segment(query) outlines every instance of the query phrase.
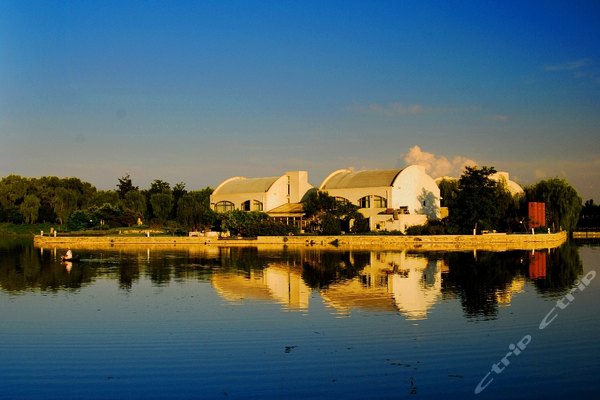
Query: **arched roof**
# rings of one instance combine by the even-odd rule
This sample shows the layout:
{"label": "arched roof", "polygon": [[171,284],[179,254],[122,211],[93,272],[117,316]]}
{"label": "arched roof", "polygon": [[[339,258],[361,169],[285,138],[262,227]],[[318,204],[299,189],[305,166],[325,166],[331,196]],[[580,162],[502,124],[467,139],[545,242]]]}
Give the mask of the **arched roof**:
{"label": "arched roof", "polygon": [[393,186],[393,184],[398,175],[402,172],[402,169],[380,170],[373,170],[353,171],[345,169],[336,171],[327,177],[321,186],[320,190],[353,188],[382,187]]}
{"label": "arched roof", "polygon": [[214,194],[226,195],[226,194],[249,193],[254,193],[267,192],[269,189],[280,177],[253,178],[235,177],[227,180],[214,190]]}

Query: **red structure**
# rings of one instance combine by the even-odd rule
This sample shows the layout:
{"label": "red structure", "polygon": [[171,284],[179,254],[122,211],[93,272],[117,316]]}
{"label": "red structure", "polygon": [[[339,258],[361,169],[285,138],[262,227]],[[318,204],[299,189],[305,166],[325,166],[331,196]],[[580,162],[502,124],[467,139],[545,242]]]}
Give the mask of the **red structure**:
{"label": "red structure", "polygon": [[546,278],[546,269],[547,253],[541,252],[536,252],[530,257],[529,268],[529,278],[533,279]]}
{"label": "red structure", "polygon": [[537,202],[529,202],[528,206],[529,228],[536,228],[546,226],[546,222],[545,203]]}

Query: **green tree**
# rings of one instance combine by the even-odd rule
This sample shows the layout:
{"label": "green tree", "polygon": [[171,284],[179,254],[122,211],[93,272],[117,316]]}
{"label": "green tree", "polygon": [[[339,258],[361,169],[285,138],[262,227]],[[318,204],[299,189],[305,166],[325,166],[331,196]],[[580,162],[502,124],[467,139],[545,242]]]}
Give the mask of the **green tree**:
{"label": "green tree", "polygon": [[0,180],[0,206],[8,209],[19,205],[23,200],[27,192],[29,184],[29,180],[17,175],[10,175]]}
{"label": "green tree", "polygon": [[24,218],[24,222],[27,224],[32,224],[36,222],[38,218],[38,215],[41,203],[40,199],[34,195],[26,195],[23,201],[20,206],[20,211]]}
{"label": "green tree", "polygon": [[339,218],[332,214],[327,213],[322,216],[321,221],[321,233],[325,235],[337,235],[341,234],[341,222]]}
{"label": "green tree", "polygon": [[303,206],[306,217],[309,221],[309,229],[313,231],[320,231],[325,234],[333,234],[328,232],[337,231],[336,224],[332,221],[331,217],[339,222],[340,230],[349,231],[350,221],[364,218],[358,211],[358,206],[351,204],[350,202],[337,199],[322,191],[310,191],[305,197],[303,201]]}
{"label": "green tree", "polygon": [[181,182],[180,182],[176,184],[175,184],[172,190],[173,200],[173,208],[170,216],[174,219],[176,218],[177,214],[177,208],[179,204],[179,200],[188,192],[185,188],[185,183]]}
{"label": "green tree", "polygon": [[56,189],[53,203],[54,209],[59,222],[61,225],[66,222],[71,213],[77,209],[77,193],[73,190],[60,187]]}
{"label": "green tree", "polygon": [[82,181],[78,178],[71,177],[73,178],[66,178],[60,179],[60,187],[70,190],[75,193],[76,203],[76,209],[82,209],[88,207],[89,201],[93,196],[96,191],[96,188],[88,182]]}
{"label": "green tree", "polygon": [[72,231],[85,230],[94,227],[98,222],[96,214],[90,211],[86,210],[75,210],[70,216],[66,224],[67,228]]}
{"label": "green tree", "polygon": [[458,183],[458,193],[455,199],[450,204],[450,218],[453,223],[456,224],[463,233],[469,233],[474,229],[494,229],[498,226],[498,222],[500,218],[500,211],[497,204],[498,188],[498,183],[489,177],[497,171],[492,167],[485,167],[480,168],[467,166]]}
{"label": "green tree", "polygon": [[206,197],[202,191],[194,191],[185,194],[179,199],[177,209],[177,219],[179,223],[188,229],[200,230],[210,228],[216,220],[216,213],[210,209],[209,205],[206,201]]}
{"label": "green tree", "polygon": [[563,229],[571,232],[576,225],[582,208],[582,200],[575,189],[564,179],[556,178],[541,181],[530,187],[525,188],[527,201],[545,202],[547,226],[555,230]]}
{"label": "green tree", "polygon": [[298,233],[297,227],[291,226],[271,220],[266,213],[257,211],[248,212],[240,210],[235,210],[224,213],[219,216],[221,219],[221,227],[223,231],[228,231],[234,235],[239,235],[245,237],[250,237],[276,235],[286,235],[290,233]]}
{"label": "green tree", "polygon": [[142,193],[138,190],[129,190],[125,195],[123,200],[123,204],[125,208],[129,210],[142,216],[144,215],[147,209],[146,200]]}
{"label": "green tree", "polygon": [[119,202],[119,195],[116,191],[112,190],[99,190],[92,195],[88,202],[88,206],[92,206],[101,207],[106,203],[110,204],[114,206],[118,206]]}
{"label": "green tree", "polygon": [[155,193],[151,195],[150,200],[154,216],[162,223],[166,222],[169,216],[172,209],[173,197],[171,193],[167,192],[161,193]]}
{"label": "green tree", "polygon": [[455,203],[458,196],[459,190],[459,181],[455,179],[443,179],[439,182],[438,186],[440,190],[440,205],[443,207],[450,207],[449,204]]}
{"label": "green tree", "polygon": [[600,228],[600,206],[594,203],[593,199],[588,199],[585,203],[580,213],[579,220],[577,226],[583,228]]}
{"label": "green tree", "polygon": [[106,203],[99,207],[92,207],[88,210],[94,215],[94,221],[99,221],[101,225],[107,226],[112,228],[120,226],[127,225],[128,224],[122,222],[123,212],[117,205]]}
{"label": "green tree", "polygon": [[169,183],[165,181],[163,181],[159,179],[155,179],[151,184],[149,191],[150,195],[158,193],[171,193],[171,187]]}
{"label": "green tree", "polygon": [[138,187],[133,185],[132,181],[129,174],[128,173],[122,177],[118,179],[119,183],[117,185],[118,190],[119,198],[124,199],[127,193],[131,191],[136,191],[140,189]]}

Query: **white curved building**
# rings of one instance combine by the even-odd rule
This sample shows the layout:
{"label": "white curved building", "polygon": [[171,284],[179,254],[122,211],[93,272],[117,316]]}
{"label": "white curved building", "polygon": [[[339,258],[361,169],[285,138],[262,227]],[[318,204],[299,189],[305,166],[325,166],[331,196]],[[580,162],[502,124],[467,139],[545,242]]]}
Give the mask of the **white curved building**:
{"label": "white curved building", "polygon": [[[440,192],[436,183],[425,171],[424,166],[412,165],[402,169],[353,171],[348,169],[341,169],[332,173],[324,180],[319,189],[338,199],[347,201],[360,207],[360,212],[370,220],[370,230],[397,230],[404,231],[408,226],[423,224],[427,221],[427,216],[421,212],[426,208],[436,211],[436,217],[439,217],[440,197]],[[424,199],[424,194],[431,194]]]}
{"label": "white curved building", "polygon": [[290,171],[281,176],[257,178],[248,178],[239,176],[230,178],[221,183],[210,196],[211,206],[216,212],[222,212],[235,210],[254,211],[262,211],[267,212],[283,205],[293,203],[299,203],[307,192],[314,187],[308,181],[308,175],[306,171]]}

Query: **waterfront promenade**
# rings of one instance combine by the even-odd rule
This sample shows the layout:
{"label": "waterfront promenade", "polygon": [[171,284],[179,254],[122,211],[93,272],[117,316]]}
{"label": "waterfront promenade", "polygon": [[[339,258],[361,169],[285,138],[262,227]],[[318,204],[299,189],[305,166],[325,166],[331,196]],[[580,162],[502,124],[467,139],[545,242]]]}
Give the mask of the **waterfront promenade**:
{"label": "waterfront promenade", "polygon": [[500,251],[516,249],[532,250],[558,247],[567,240],[567,233],[563,232],[545,234],[496,234],[472,235],[431,235],[423,236],[379,235],[300,236],[262,236],[251,239],[244,238],[240,239],[235,238],[221,239],[213,237],[196,236],[190,237],[168,236],[137,236],[121,235],[93,237],[89,236],[34,236],[34,243],[35,247],[80,248],[119,247],[135,246],[162,247],[217,246],[225,247],[240,246],[264,246],[274,248],[288,246],[304,246],[335,249],[335,248],[348,249],[358,248],[365,249],[401,249],[446,250],[483,250]]}

